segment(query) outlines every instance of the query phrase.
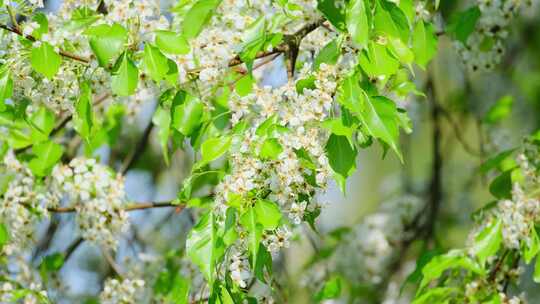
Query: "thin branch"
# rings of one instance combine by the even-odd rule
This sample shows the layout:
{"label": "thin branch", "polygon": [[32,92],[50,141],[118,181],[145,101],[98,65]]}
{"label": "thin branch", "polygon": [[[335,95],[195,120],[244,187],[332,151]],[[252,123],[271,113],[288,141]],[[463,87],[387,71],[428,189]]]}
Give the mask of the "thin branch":
{"label": "thin branch", "polygon": [[[131,204],[126,206],[123,210],[128,211],[142,210],[147,209],[158,208],[175,207],[180,211],[184,209],[185,207],[174,202],[151,202],[147,203],[137,203]],[[56,208],[48,208],[48,211],[52,213],[73,213],[77,211],[74,207],[58,207]]]}
{"label": "thin branch", "polygon": [[[90,59],[82,56],[77,55],[67,51],[60,49],[59,53],[61,56],[75,60],[85,64],[89,64],[90,63]],[[37,41],[37,39],[31,35],[24,35],[21,31],[20,29],[16,28],[10,27],[4,24],[0,24],[0,28],[5,30],[16,34],[29,40],[33,42]]]}
{"label": "thin branch", "polygon": [[123,175],[133,166],[142,155],[148,143],[149,138],[154,126],[154,124],[151,120],[148,125],[145,129],[142,136],[138,142],[136,148],[132,149],[126,158],[123,162],[119,172]]}
{"label": "thin branch", "polygon": [[452,128],[455,134],[456,139],[460,142],[465,151],[474,156],[479,157],[483,154],[482,153],[474,148],[470,145],[468,143],[463,137],[463,133],[461,128],[458,123],[454,120],[452,116],[446,109],[441,106],[437,105],[435,105],[443,116],[444,117],[446,118],[448,122],[452,125]]}

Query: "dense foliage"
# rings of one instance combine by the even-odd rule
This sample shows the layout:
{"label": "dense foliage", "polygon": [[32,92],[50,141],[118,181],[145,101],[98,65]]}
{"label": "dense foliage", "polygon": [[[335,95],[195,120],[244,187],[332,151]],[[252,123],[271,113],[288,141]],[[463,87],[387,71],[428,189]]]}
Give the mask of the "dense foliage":
{"label": "dense foliage", "polygon": [[[450,73],[431,62],[439,53],[452,52],[460,58],[461,74],[470,90],[478,73],[495,73],[527,45],[519,40],[517,50],[505,51],[521,30],[533,33],[538,1],[502,0],[453,1],[391,0],[179,0],[59,0],[0,0],[0,157],[0,298],[2,303],[256,303],[301,301],[294,288],[302,285],[309,295],[303,301],[318,302],[334,299],[359,303],[520,303],[527,300],[518,282],[523,277],[540,282],[540,240],[536,224],[540,221],[540,136],[538,114],[532,132],[519,132],[521,145],[499,151],[493,140],[482,138],[509,116],[514,100],[510,91],[480,112],[462,102],[458,122],[441,101],[441,78]],[[395,157],[406,166],[411,152],[402,148],[413,128],[420,127],[432,131],[431,176],[422,192],[409,187],[352,227],[320,232],[316,220],[327,211],[320,196],[335,185],[346,194],[348,178],[356,171],[358,154],[379,145],[385,158]],[[459,145],[482,161],[472,178],[493,180],[484,186],[495,199],[472,214],[474,225],[466,243],[457,249],[435,230],[445,224],[440,212],[445,195],[443,175],[442,119],[446,119]],[[85,242],[98,249],[106,264],[99,293],[72,296],[59,275],[76,249]],[[130,214],[142,209],[170,208],[169,216],[186,213],[190,222],[172,242],[149,249],[138,233]],[[168,169],[178,174],[165,177],[175,183],[177,197],[169,201],[132,202],[124,176],[138,168],[157,174]],[[301,239],[308,240],[313,254],[302,269],[302,282],[290,283],[282,252]],[[474,116],[481,137],[479,149],[471,146],[461,128],[468,115]],[[59,250],[51,250],[54,239],[69,239],[56,233],[60,226],[69,226],[71,240]],[[121,261],[116,253],[137,242],[135,261]],[[430,122],[414,119],[419,106],[428,112]],[[416,260],[416,267],[407,271],[402,266],[405,259]],[[522,275],[524,265],[534,262],[533,273]],[[531,19],[532,29],[515,26]],[[153,143],[159,147],[159,157],[152,153]],[[467,91],[453,99],[467,100]],[[522,90],[539,90],[537,85]]]}

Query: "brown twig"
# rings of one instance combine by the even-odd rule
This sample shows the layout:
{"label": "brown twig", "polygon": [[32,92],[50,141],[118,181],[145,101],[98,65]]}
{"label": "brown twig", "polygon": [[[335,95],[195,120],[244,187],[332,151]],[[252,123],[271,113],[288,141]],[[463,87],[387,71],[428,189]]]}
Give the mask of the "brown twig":
{"label": "brown twig", "polygon": [[[180,205],[175,202],[150,202],[148,203],[137,203],[131,204],[126,206],[123,210],[128,211],[142,210],[147,209],[158,208],[175,207],[181,211],[184,207],[183,205]],[[54,213],[72,213],[76,212],[75,207],[58,207],[56,208],[48,208],[48,211]]]}
{"label": "brown twig", "polygon": [[[59,53],[61,56],[75,60],[85,64],[89,64],[90,63],[90,59],[82,56],[77,55],[67,51],[60,49]],[[18,28],[10,27],[4,24],[0,24],[0,28],[5,30],[16,34],[29,40],[33,42],[37,41],[37,39],[31,35],[24,35],[24,33]]]}

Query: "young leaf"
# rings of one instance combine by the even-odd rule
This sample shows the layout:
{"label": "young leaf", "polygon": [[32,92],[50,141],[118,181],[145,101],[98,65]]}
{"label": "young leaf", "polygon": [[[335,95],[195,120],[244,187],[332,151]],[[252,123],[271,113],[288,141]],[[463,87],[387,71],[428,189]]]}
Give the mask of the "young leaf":
{"label": "young leaf", "polygon": [[75,105],[75,112],[73,116],[74,128],[81,136],[83,138],[88,142],[90,141],[91,132],[94,124],[94,115],[92,109],[92,93],[90,87],[88,83],[84,83],[81,87],[81,91],[80,96]]}
{"label": "young leaf", "polygon": [[165,78],[167,74],[169,69],[168,62],[168,58],[164,56],[158,48],[151,45],[147,43],[144,48],[144,53],[143,62],[145,69],[147,73],[153,80],[159,84],[161,80]]}
{"label": "young leaf", "polygon": [[472,248],[473,251],[476,255],[480,263],[480,265],[484,266],[487,259],[498,251],[502,242],[502,231],[501,229],[502,225],[500,219],[491,224],[490,226],[486,227],[476,236],[474,244]]}
{"label": "young leaf", "polygon": [[222,137],[217,137],[208,139],[202,144],[201,148],[201,152],[202,158],[200,162],[203,164],[206,164],[218,158],[226,152],[229,148],[231,144],[231,136],[224,136]]}
{"label": "young leaf", "polygon": [[31,53],[30,59],[33,69],[42,74],[49,79],[53,77],[58,71],[62,62],[62,58],[59,54],[55,52],[54,48],[49,43],[45,42],[41,42],[38,47],[33,47]]}
{"label": "young leaf", "polygon": [[382,76],[386,76],[386,78],[394,74],[398,71],[399,65],[398,60],[391,55],[388,51],[385,45],[383,45],[370,41],[368,45],[368,48],[362,51],[359,56],[359,63],[361,67],[370,77],[375,78]]}
{"label": "young leaf", "polygon": [[92,50],[96,56],[101,67],[106,67],[124,51],[128,36],[128,33],[126,29],[118,23],[115,23],[111,25],[103,24],[90,28],[85,31],[86,35],[90,36],[89,42]]}
{"label": "young leaf", "polygon": [[197,224],[193,227],[188,236],[186,242],[186,252],[194,264],[198,266],[208,282],[214,282],[215,271],[215,267],[225,252],[223,242],[219,236],[218,237],[214,216],[211,211],[202,216]]}
{"label": "young leaf", "polygon": [[9,233],[6,226],[2,223],[0,221],[0,250],[9,240]]}
{"label": "young leaf", "polygon": [[259,223],[255,209],[256,208],[251,207],[241,216],[240,221],[241,225],[245,228],[248,233],[248,247],[251,254],[252,260],[252,266],[254,269],[257,262],[257,258],[259,246],[261,242],[262,238],[262,234],[263,226]]}
{"label": "young leaf", "polygon": [[152,119],[152,123],[158,127],[158,136],[162,151],[165,162],[168,166],[169,163],[168,146],[168,141],[170,132],[171,118],[170,111],[167,110],[160,106],[159,106],[154,114]]}
{"label": "young leaf", "polygon": [[326,153],[328,157],[329,163],[332,169],[338,176],[337,181],[340,187],[343,192],[345,191],[345,179],[354,171],[357,152],[350,144],[346,136],[342,136],[331,134],[327,142],[325,147]]}
{"label": "young leaf", "polygon": [[51,141],[47,141],[33,146],[32,151],[35,156],[29,163],[29,167],[34,175],[39,176],[45,176],[49,174],[52,168],[60,159],[62,155],[64,150],[63,146],[55,143]]}
{"label": "young leaf", "polygon": [[[314,61],[314,68],[317,70],[321,63],[331,64],[335,64],[337,61],[341,53],[342,36],[340,36],[331,41],[320,50],[316,57]],[[298,87],[298,82],[303,80],[299,80],[297,83],[297,89]]]}
{"label": "young leaf", "polygon": [[319,301],[330,299],[334,299],[339,297],[341,293],[341,278],[337,276],[330,279],[326,282],[324,284],[321,289],[315,295],[315,300]]}
{"label": "young leaf", "polygon": [[266,139],[265,139],[262,145],[260,150],[259,155],[262,159],[273,159],[275,160],[283,150],[282,146],[276,138],[268,138]]}
{"label": "young leaf", "polygon": [[32,141],[36,143],[47,140],[49,135],[54,127],[55,121],[55,117],[53,113],[44,106],[40,106],[37,111],[32,114],[30,121],[32,128],[31,133],[31,137]]}
{"label": "young leaf", "polygon": [[184,17],[183,22],[181,27],[182,31],[184,37],[189,40],[193,38],[197,37],[202,30],[205,24],[209,21],[218,5],[221,3],[221,0],[198,0],[189,10]]}
{"label": "young leaf", "polygon": [[426,24],[422,21],[418,21],[416,25],[414,30],[413,37],[413,50],[415,57],[415,62],[421,67],[425,69],[427,65],[432,58],[435,54],[437,50],[437,37],[435,34],[434,27],[430,24]]}
{"label": "young leaf", "polygon": [[268,230],[276,229],[281,219],[282,215],[280,210],[278,206],[274,203],[270,201],[261,199],[255,203],[254,209],[257,217],[258,222],[261,223],[264,229],[270,229]]}
{"label": "young leaf", "polygon": [[527,241],[523,242],[523,246],[525,247],[523,250],[523,257],[525,261],[525,263],[529,264],[532,259],[537,255],[540,250],[540,240],[536,230],[533,223],[533,225],[530,229],[531,233],[530,234],[530,239]]}
{"label": "young leaf", "polygon": [[470,34],[475,30],[476,24],[481,15],[480,9],[476,6],[466,9],[466,11],[460,12],[452,16],[446,30],[446,32],[458,40],[465,44]]}
{"label": "young leaf", "polygon": [[346,17],[347,29],[352,39],[353,43],[355,43],[357,47],[361,48],[367,45],[369,37],[369,20],[367,15],[368,11],[364,3],[366,0],[350,0],[347,6]]}
{"label": "young leaf", "polygon": [[184,96],[184,100],[183,103],[174,106],[173,111],[173,118],[172,127],[173,127],[187,137],[191,135],[199,128],[203,121],[201,121],[204,109],[203,103],[196,97],[186,93]]}
{"label": "young leaf", "polygon": [[190,46],[186,39],[181,35],[171,31],[163,30],[159,30],[155,32],[156,37],[155,38],[155,42],[158,48],[162,51],[169,54],[174,54],[178,55],[187,54],[190,52]]}
{"label": "young leaf", "polygon": [[137,88],[139,77],[138,69],[132,60],[128,57],[127,53],[123,53],[125,54],[119,59],[120,61],[115,72],[112,77],[112,82],[111,86],[114,93],[120,96],[128,96],[133,94]]}
{"label": "young leaf", "polygon": [[344,12],[341,8],[337,7],[336,1],[332,0],[317,0],[318,4],[317,7],[320,12],[325,16],[328,21],[338,29],[342,31],[346,31],[346,17]]}
{"label": "young leaf", "polygon": [[395,3],[385,0],[377,0],[377,2],[374,17],[374,31],[378,34],[386,34],[386,35],[401,39],[404,43],[408,43],[410,31],[408,21],[406,16],[400,8]]}

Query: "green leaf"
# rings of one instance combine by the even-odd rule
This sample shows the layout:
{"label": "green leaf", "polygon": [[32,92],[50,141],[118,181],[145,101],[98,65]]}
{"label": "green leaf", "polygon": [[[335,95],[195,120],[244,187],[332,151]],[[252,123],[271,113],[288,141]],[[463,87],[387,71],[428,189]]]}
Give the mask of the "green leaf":
{"label": "green leaf", "polygon": [[255,265],[254,272],[256,278],[262,282],[266,282],[266,280],[264,276],[264,270],[265,268],[270,277],[272,273],[272,256],[264,246],[261,242],[259,247],[257,259],[257,264]]}
{"label": "green leaf", "polygon": [[427,263],[434,257],[440,255],[441,253],[439,249],[435,248],[435,249],[422,252],[422,253],[416,261],[416,267],[414,271],[408,275],[400,289],[400,295],[407,283],[415,284],[419,284],[423,277],[422,270]]}
{"label": "green leaf", "polygon": [[51,141],[47,141],[33,146],[32,151],[35,156],[29,163],[29,167],[34,175],[39,176],[45,176],[49,174],[53,166],[60,160],[64,150],[63,146],[55,143]]}
{"label": "green leaf", "polygon": [[490,226],[486,227],[476,236],[472,249],[479,261],[481,266],[484,266],[487,259],[491,256],[495,255],[499,249],[501,245],[502,241],[502,225],[500,219],[491,224]]}
{"label": "green leaf", "polygon": [[346,18],[344,10],[337,6],[338,2],[331,0],[317,0],[318,4],[317,7],[320,12],[325,16],[328,21],[338,29],[342,31],[346,31]]}
{"label": "green leaf", "polygon": [[251,71],[252,63],[255,58],[257,54],[263,47],[265,43],[266,39],[266,20],[264,16],[261,16],[246,28],[244,36],[240,54],[239,55],[243,62],[247,64],[249,71]]}
{"label": "green leaf", "polygon": [[439,278],[445,270],[456,268],[462,268],[477,274],[483,274],[486,272],[481,268],[472,260],[460,250],[453,250],[445,254],[434,257],[426,264],[422,270],[423,278],[420,284],[420,290],[427,286],[427,284],[434,280]]}
{"label": "green leaf", "polygon": [[268,138],[266,139],[265,139],[262,145],[260,150],[259,155],[262,159],[271,159],[275,160],[283,150],[282,146],[276,138]]}
{"label": "green leaf", "polygon": [[0,111],[4,111],[5,109],[5,105],[4,101],[12,96],[13,90],[13,82],[10,71],[6,69],[5,71],[3,66],[0,69]]}
{"label": "green leaf", "polygon": [[118,23],[111,24],[113,25],[102,24],[90,28],[85,31],[86,35],[90,36],[89,42],[92,50],[96,56],[101,67],[108,67],[111,62],[115,60],[124,50],[128,37],[128,33],[126,29]]}
{"label": "green leaf", "polygon": [[347,126],[344,125],[342,119],[338,118],[333,118],[335,119],[330,119],[323,122],[322,124],[323,128],[327,129],[333,133],[333,134],[347,137],[351,146],[353,145],[353,141],[352,138],[355,126],[351,127]]}
{"label": "green leaf", "polygon": [[90,137],[92,134],[92,127],[93,127],[95,118],[92,109],[92,93],[89,84],[85,82],[81,86],[81,91],[80,96],[75,105],[75,111],[73,116],[74,128],[87,142],[90,142]]}
{"label": "green leaf", "polygon": [[372,136],[381,140],[390,146],[395,152],[402,162],[403,161],[401,153],[398,145],[399,141],[399,118],[397,109],[394,102],[387,98],[382,96],[377,96],[369,97],[364,92],[365,107],[364,111],[360,113],[360,117],[361,121],[365,127]]}
{"label": "green leaf", "polygon": [[9,231],[8,231],[6,226],[2,223],[0,223],[0,250],[9,240]]}
{"label": "green leaf", "polygon": [[197,37],[202,30],[205,24],[209,21],[218,5],[221,3],[221,0],[199,0],[191,7],[184,17],[181,28],[184,37],[189,40],[190,39]]}
{"label": "green leaf", "polygon": [[512,174],[513,168],[504,172],[497,177],[490,183],[489,188],[490,193],[494,196],[499,199],[512,199],[511,189],[512,191]]}
{"label": "green leaf", "polygon": [[47,274],[51,274],[55,273],[61,269],[64,263],[64,255],[61,253],[53,253],[55,254],[51,254],[44,257],[39,266],[40,274],[42,278],[46,281],[47,281]]}
{"label": "green leaf", "polygon": [[256,212],[254,207],[251,207],[241,216],[240,221],[241,225],[245,228],[248,233],[248,247],[251,254],[252,260],[252,266],[254,269],[257,262],[258,251],[262,238],[262,233],[263,227],[258,221]]}
{"label": "green leaf", "polygon": [[59,54],[55,52],[54,48],[49,43],[45,42],[40,42],[40,46],[32,48],[30,59],[33,69],[42,74],[49,79],[56,75],[60,67],[62,62],[62,58]]}
{"label": "green leaf", "polygon": [[192,95],[185,93],[183,96],[183,102],[180,104],[174,106],[173,111],[173,118],[172,127],[174,128],[186,136],[190,136],[199,128],[202,123],[202,117],[204,109],[204,105],[199,99]]}
{"label": "green leaf", "polygon": [[332,169],[339,177],[337,181],[341,188],[342,192],[345,192],[345,186],[344,182],[347,177],[350,176],[355,169],[355,164],[357,152],[350,144],[346,136],[342,136],[331,134],[326,144],[325,148],[329,161],[329,163]]}
{"label": "green leaf", "polygon": [[255,81],[254,77],[250,74],[248,74],[239,79],[236,83],[235,88],[236,93],[240,96],[243,97],[251,93]]}
{"label": "green leaf", "polygon": [[522,246],[524,246],[523,251],[523,257],[526,264],[529,264],[532,259],[537,255],[540,250],[540,240],[537,232],[533,224],[531,228],[530,229],[530,237],[529,239],[522,242]]}
{"label": "green leaf", "polygon": [[201,146],[201,152],[202,158],[200,162],[203,164],[206,164],[218,158],[226,152],[229,148],[231,144],[231,136],[225,136],[212,138],[207,139]]}
{"label": "green leaf", "polygon": [[426,24],[422,21],[418,21],[414,29],[412,46],[415,57],[415,62],[421,67],[425,69],[427,65],[436,53],[437,49],[437,37],[433,27],[430,23]]}
{"label": "green leaf", "polygon": [[158,136],[162,151],[165,162],[168,166],[169,163],[168,146],[168,141],[170,133],[171,118],[170,111],[167,110],[160,106],[159,106],[154,114],[152,119],[152,123],[158,127]]}
{"label": "green leaf", "polygon": [[395,3],[385,0],[378,0],[376,6],[374,17],[374,32],[379,35],[384,34],[401,39],[404,43],[408,43],[410,31],[408,21],[406,16],[400,8]]}
{"label": "green leaf", "polygon": [[162,51],[169,54],[174,54],[179,55],[188,54],[190,51],[190,46],[186,39],[181,35],[171,31],[163,30],[159,30],[155,32],[156,37],[155,38],[155,42],[158,48]]}
{"label": "green leaf", "polygon": [[255,204],[254,209],[258,222],[262,225],[264,229],[272,230],[277,228],[282,217],[281,211],[277,205],[273,202],[267,200],[259,199]]}
{"label": "green leaf", "polygon": [[481,15],[480,9],[476,6],[474,6],[465,11],[454,14],[450,19],[450,21],[445,31],[454,38],[460,41],[464,44],[466,44],[467,39],[471,33],[475,30],[476,24]]}
{"label": "green leaf", "polygon": [[224,247],[222,239],[218,235],[214,215],[210,212],[203,215],[197,224],[193,227],[188,236],[186,242],[186,252],[194,264],[198,266],[208,282],[213,283],[215,278],[215,267],[223,255],[224,253]]}
{"label": "green leaf", "polygon": [[538,256],[537,255],[534,269],[533,279],[535,281],[533,282],[540,283],[540,257]]}
{"label": "green leaf", "polygon": [[47,140],[49,135],[54,128],[55,121],[55,117],[53,113],[44,106],[40,106],[37,111],[33,113],[30,119],[30,123],[32,127],[31,134],[31,140],[35,143]]}
{"label": "green leaf", "polygon": [[450,303],[445,300],[452,298],[452,296],[458,289],[451,287],[437,287],[433,288],[427,290],[426,292],[415,298],[412,304],[422,304],[443,303]]}
{"label": "green leaf", "polygon": [[399,67],[399,63],[397,59],[392,56],[388,51],[385,45],[381,45],[374,42],[370,41],[368,45],[368,48],[362,51],[359,56],[359,63],[362,69],[372,78],[376,78],[382,76],[386,76],[385,79],[397,72]]}
{"label": "green leaf", "polygon": [[398,38],[390,37],[388,38],[389,42],[388,50],[403,64],[404,64],[408,65],[412,63],[414,59],[414,55],[413,53],[405,43],[401,40]]}
{"label": "green leaf", "polygon": [[315,299],[319,302],[323,300],[332,299],[338,298],[340,296],[341,292],[341,279],[338,275],[334,277],[325,282],[321,289],[315,294]]}
{"label": "green leaf", "polygon": [[143,62],[145,69],[147,73],[153,80],[159,84],[161,80],[165,78],[169,70],[168,59],[165,55],[162,54],[160,50],[156,47],[146,43],[144,49],[144,53]]}
{"label": "green leaf", "polygon": [[139,77],[138,69],[132,60],[128,56],[126,52],[120,57],[120,61],[115,72],[113,73],[112,78],[112,82],[111,86],[114,93],[120,96],[128,96],[133,94],[137,88]]}
{"label": "green leaf", "polygon": [[364,3],[365,0],[350,0],[347,6],[346,17],[347,29],[352,38],[352,42],[360,49],[366,46],[369,39],[369,26],[368,11]]}
{"label": "green leaf", "polygon": [[515,149],[511,149],[504,151],[501,152],[485,161],[480,167],[480,172],[485,174],[486,173],[493,169],[502,169],[504,164],[509,158],[513,153],[516,149],[514,148]]}
{"label": "green leaf", "polygon": [[[314,61],[314,68],[317,70],[322,63],[331,64],[335,64],[339,58],[341,54],[341,45],[343,40],[343,36],[339,36],[331,41],[320,50],[316,57]],[[298,83],[303,80],[299,80],[297,83],[297,89],[298,87]]]}
{"label": "green leaf", "polygon": [[483,122],[487,124],[495,124],[508,117],[512,110],[514,100],[512,96],[506,95],[501,98],[491,107],[483,118]]}

